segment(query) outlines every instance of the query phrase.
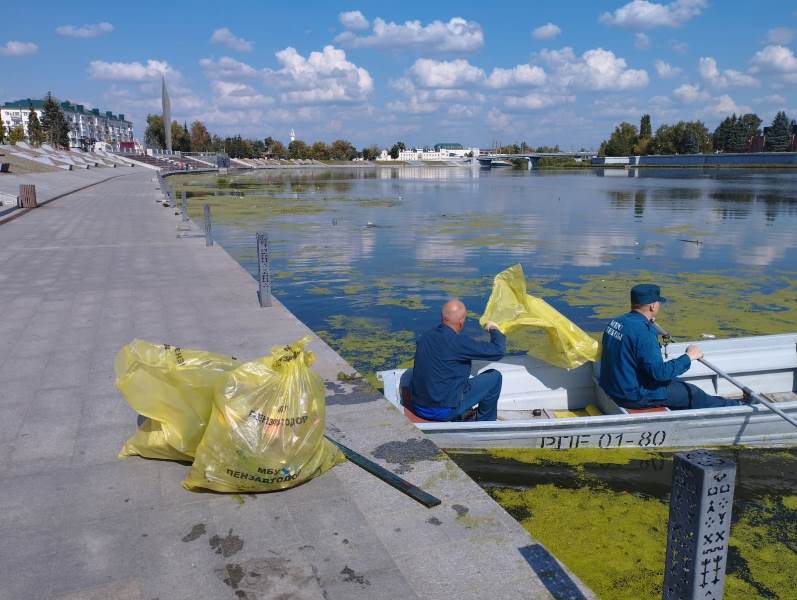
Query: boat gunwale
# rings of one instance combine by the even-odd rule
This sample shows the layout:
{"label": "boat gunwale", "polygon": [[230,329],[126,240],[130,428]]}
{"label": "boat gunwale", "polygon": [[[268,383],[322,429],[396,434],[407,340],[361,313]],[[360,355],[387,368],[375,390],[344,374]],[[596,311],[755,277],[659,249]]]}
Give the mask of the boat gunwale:
{"label": "boat gunwale", "polygon": [[[742,420],[747,417],[771,417],[782,420],[780,416],[760,404],[746,404],[738,406],[666,411],[654,413],[623,414],[543,419],[534,419],[490,421],[414,423],[421,431],[432,433],[480,433],[496,430],[517,430],[529,432],[536,430],[544,431],[557,428],[578,429],[604,425],[612,426],[621,425],[635,425],[676,421],[718,420],[724,418]],[[792,411],[797,412],[797,400],[777,402],[777,406],[787,412]]]}

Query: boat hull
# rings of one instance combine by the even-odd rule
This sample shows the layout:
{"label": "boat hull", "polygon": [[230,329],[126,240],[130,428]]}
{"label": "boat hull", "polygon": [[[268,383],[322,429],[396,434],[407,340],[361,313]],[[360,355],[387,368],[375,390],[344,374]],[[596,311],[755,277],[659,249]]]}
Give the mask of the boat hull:
{"label": "boat hull", "polygon": [[[523,421],[500,421],[484,423],[418,423],[417,427],[442,448],[531,448],[554,449],[592,448],[597,449],[636,448],[666,449],[701,446],[790,446],[797,445],[797,429],[787,422],[761,405],[713,409],[705,409],[633,415],[612,415],[597,417]],[[797,401],[777,404],[790,416],[797,417]]]}

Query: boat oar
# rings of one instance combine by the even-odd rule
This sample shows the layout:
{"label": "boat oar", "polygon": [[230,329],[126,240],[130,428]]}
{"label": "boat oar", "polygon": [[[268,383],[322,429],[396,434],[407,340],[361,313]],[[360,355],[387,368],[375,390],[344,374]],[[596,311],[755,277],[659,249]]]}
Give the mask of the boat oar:
{"label": "boat oar", "polygon": [[332,438],[327,435],[324,436],[339,449],[351,462],[420,503],[429,508],[436,506],[441,504],[441,500],[407,481],[395,474]]}
{"label": "boat oar", "polygon": [[[704,358],[700,358],[699,361],[711,370],[728,381],[735,386],[742,390],[744,394],[762,404],[797,428],[797,421],[788,415],[774,404],[729,374],[723,371]],[[653,324],[658,333],[667,340],[672,340],[672,336],[662,327],[654,321]]]}
{"label": "boat oar", "polygon": [[702,357],[699,361],[707,367],[740,389],[751,398],[762,404],[797,428],[797,421],[788,415],[774,404],[739,381],[730,375],[726,373]]}

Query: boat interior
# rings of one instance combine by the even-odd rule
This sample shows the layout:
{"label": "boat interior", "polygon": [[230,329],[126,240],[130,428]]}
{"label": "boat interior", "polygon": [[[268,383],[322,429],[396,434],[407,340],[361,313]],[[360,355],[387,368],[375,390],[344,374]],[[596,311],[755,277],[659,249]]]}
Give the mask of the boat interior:
{"label": "boat interior", "polygon": [[[664,407],[637,409],[624,409],[606,395],[597,383],[601,362],[588,363],[571,370],[561,369],[527,355],[506,357],[498,362],[474,363],[474,375],[489,369],[498,369],[502,374],[502,388],[498,403],[498,420],[522,420],[580,418],[613,415],[669,411]],[[693,342],[672,343],[667,347],[665,360],[682,355],[689,343],[698,344],[712,364],[771,401],[784,402],[797,400],[797,333]],[[693,361],[689,370],[679,378],[701,388],[709,394],[741,399],[742,391],[702,363]],[[409,384],[412,369],[400,369],[377,373],[384,384],[385,397],[404,410],[404,414],[413,422],[427,422],[410,411]]]}

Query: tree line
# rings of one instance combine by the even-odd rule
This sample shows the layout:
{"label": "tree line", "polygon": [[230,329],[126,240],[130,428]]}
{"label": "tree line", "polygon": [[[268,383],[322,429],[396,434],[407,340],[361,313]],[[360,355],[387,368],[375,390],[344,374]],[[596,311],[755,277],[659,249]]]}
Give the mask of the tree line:
{"label": "tree line", "polygon": [[43,104],[41,120],[31,104],[28,105],[27,137],[24,128],[21,124],[12,127],[8,132],[0,118],[0,143],[16,144],[18,142],[27,141],[33,146],[39,146],[46,142],[54,148],[69,148],[69,126],[57,100],[48,92]]}
{"label": "tree line", "polygon": [[[794,133],[797,129],[797,122],[789,119],[784,111],[779,111],[770,125],[762,130],[762,119],[755,114],[751,113],[739,116],[735,114],[724,119],[712,134],[701,120],[680,121],[673,125],[662,124],[653,135],[649,114],[642,115],[639,128],[629,122],[621,122],[614,130],[608,140],[602,142],[599,149],[599,156],[624,156],[656,154],[689,154],[719,152],[750,152],[757,149],[772,152],[788,151]],[[765,142],[761,147],[755,146],[754,141],[758,138]]]}
{"label": "tree line", "polygon": [[[329,143],[318,141],[312,144],[299,140],[292,141],[287,146],[270,136],[264,139],[245,139],[240,136],[222,137],[210,133],[202,121],[197,120],[188,125],[172,121],[171,126],[172,150],[184,152],[223,152],[234,158],[259,158],[265,156],[282,159],[299,159],[332,160],[349,161],[360,156],[366,160],[373,160],[379,156],[381,149],[374,145],[358,150],[347,140],[339,139]],[[151,114],[147,116],[147,126],[145,132],[145,141],[150,147],[165,149],[165,130],[162,116]]]}

